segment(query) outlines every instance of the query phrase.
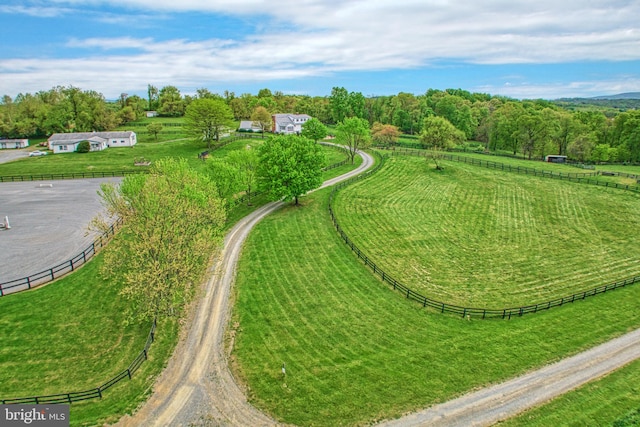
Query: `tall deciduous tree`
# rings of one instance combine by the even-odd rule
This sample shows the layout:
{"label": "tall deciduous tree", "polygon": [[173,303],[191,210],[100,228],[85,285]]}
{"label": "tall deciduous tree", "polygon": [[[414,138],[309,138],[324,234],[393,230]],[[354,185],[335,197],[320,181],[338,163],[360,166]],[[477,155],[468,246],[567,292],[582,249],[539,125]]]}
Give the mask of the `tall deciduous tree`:
{"label": "tall deciduous tree", "polygon": [[367,121],[363,119],[355,117],[351,117],[345,119],[336,126],[336,142],[347,147],[348,151],[348,154],[352,164],[354,163],[354,159],[357,151],[368,147],[371,141],[371,134]]}
{"label": "tall deciduous tree", "polygon": [[331,115],[335,123],[339,123],[343,121],[348,115],[350,107],[349,104],[349,94],[347,90],[343,87],[333,87],[329,101],[330,105]]}
{"label": "tall deciduous tree", "polygon": [[395,146],[401,133],[397,126],[391,125],[387,125],[377,122],[373,124],[371,132],[373,141],[380,144],[391,146]]}
{"label": "tall deciduous tree", "polygon": [[163,127],[162,123],[156,122],[149,124],[146,128],[148,133],[149,133],[154,136],[154,138],[157,143],[158,138],[158,134],[162,131]]}
{"label": "tall deciduous tree", "polygon": [[324,162],[324,155],[319,145],[307,138],[294,135],[279,135],[270,137],[259,147],[259,156],[260,160],[258,172],[258,177],[260,184],[271,196],[275,200],[294,200],[297,206],[299,197],[309,191],[319,187],[322,182],[322,169]]}
{"label": "tall deciduous tree", "polygon": [[302,136],[306,137],[313,140],[316,142],[319,140],[324,139],[327,135],[327,127],[316,118],[312,118],[304,123],[302,126],[302,130],[301,132]]}
{"label": "tall deciduous tree", "polygon": [[437,169],[441,169],[437,159],[441,157],[441,151],[445,150],[452,147],[457,143],[462,143],[465,139],[465,134],[458,129],[445,118],[436,116],[424,118],[423,125],[423,129],[420,135],[420,140],[428,147],[432,149],[432,158],[434,161]]}
{"label": "tall deciduous tree", "polygon": [[272,125],[272,116],[266,108],[262,106],[257,106],[254,110],[251,116],[251,119],[253,123],[258,125],[261,130],[262,138],[264,138],[264,132],[269,129]]}
{"label": "tall deciduous tree", "polygon": [[160,90],[158,100],[159,107],[158,110],[161,115],[173,117],[181,116],[184,114],[185,108],[184,101],[178,88],[174,86],[165,86]]}
{"label": "tall deciduous tree", "polygon": [[229,163],[235,168],[241,189],[245,193],[247,200],[247,205],[251,206],[251,192],[254,191],[257,183],[257,177],[259,162],[258,152],[249,145],[245,149],[237,150],[231,152],[228,157]]}
{"label": "tall deciduous tree", "polygon": [[[132,302],[131,318],[150,319],[156,316],[173,316],[180,315],[203,277],[212,255],[221,239],[225,219],[224,204],[218,196],[215,183],[207,176],[191,169],[185,160],[166,159],[155,162],[150,174],[130,175],[123,180],[120,186],[104,184],[100,193],[109,215],[123,219],[122,230],[105,253],[102,274],[117,278],[124,286],[119,293]],[[103,229],[106,225],[105,219],[94,219],[93,225]]]}
{"label": "tall deciduous tree", "polygon": [[219,142],[221,136],[225,131],[234,126],[233,115],[232,111],[222,99],[216,99],[205,98],[194,100],[189,106],[185,113],[185,118],[184,127],[187,133],[194,138],[199,139],[206,143],[209,149],[213,141]]}

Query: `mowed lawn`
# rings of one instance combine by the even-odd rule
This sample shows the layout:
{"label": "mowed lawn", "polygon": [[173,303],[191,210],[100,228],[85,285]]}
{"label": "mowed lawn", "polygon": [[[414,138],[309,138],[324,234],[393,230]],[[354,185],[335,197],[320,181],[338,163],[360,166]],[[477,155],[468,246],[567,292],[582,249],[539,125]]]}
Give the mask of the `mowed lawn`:
{"label": "mowed lawn", "polygon": [[[262,143],[262,139],[256,138],[238,140],[214,149],[209,150],[205,144],[183,137],[178,139],[158,142],[140,142],[133,147],[111,148],[98,152],[82,153],[49,154],[41,157],[28,157],[8,163],[0,164],[0,176],[14,176],[71,173],[112,172],[126,171],[131,172],[140,172],[149,168],[145,166],[134,166],[134,160],[141,158],[153,162],[168,157],[186,159],[193,168],[200,170],[206,169],[206,163],[198,158],[198,154],[204,151],[210,151],[210,157],[224,157],[231,151],[245,148],[248,146],[257,147]],[[345,153],[339,149],[322,146],[327,158],[327,165],[333,164],[346,159]]]}
{"label": "mowed lawn", "polygon": [[[595,427],[602,426],[627,427],[639,425],[640,417],[640,360],[636,360],[627,366],[596,381],[588,383],[577,389],[561,396],[542,406],[532,409],[504,422],[499,424],[502,427],[541,427],[556,426]],[[613,424],[616,422],[621,423],[624,418],[632,412],[636,414],[635,423]]]}
{"label": "mowed lawn", "polygon": [[[0,398],[6,399],[84,391],[96,388],[127,368],[143,349],[151,326],[148,322],[127,324],[123,314],[129,304],[118,296],[119,285],[102,278],[99,272],[102,256],[98,256],[71,275],[41,288],[0,298]],[[125,380],[105,392],[102,399],[71,404],[72,425],[95,425],[107,421],[114,421],[121,415],[134,409],[150,390],[153,378],[158,375],[174,346],[177,338],[176,322],[160,322],[158,326],[156,340],[149,352],[149,361],[144,363],[132,381]]]}
{"label": "mowed lawn", "polygon": [[[248,238],[238,269],[232,327],[234,342],[232,365],[237,377],[246,385],[251,403],[284,422],[305,426],[362,425],[414,411],[449,399],[475,388],[501,381],[572,354],[640,326],[640,286],[632,286],[542,313],[504,320],[466,320],[434,312],[404,298],[374,276],[352,253],[333,229],[327,210],[329,189],[302,198],[302,207],[288,206],[261,221]],[[383,184],[372,177],[371,188]],[[283,362],[286,366],[286,378],[280,373]],[[385,248],[392,251],[393,241],[387,241]]]}
{"label": "mowed lawn", "polygon": [[[0,399],[47,395],[95,389],[128,367],[144,347],[151,325],[146,323],[127,323],[124,315],[129,303],[118,295],[120,285],[100,275],[101,256],[99,255],[76,272],[44,287],[0,298]],[[149,361],[144,363],[131,381],[125,380],[105,392],[103,398],[73,403],[71,407],[71,425],[99,425],[105,422],[113,422],[124,414],[132,411],[150,393],[154,379],[165,365],[177,341],[178,327],[176,321],[165,321],[158,324],[156,339],[149,352]],[[229,225],[267,201],[263,196],[256,199],[252,206],[239,205],[229,213]],[[345,152],[329,147],[323,147],[328,165],[345,160]],[[212,157],[223,157],[232,150],[245,148],[248,141],[238,141],[212,152]],[[326,179],[341,174],[355,166],[347,165],[324,172]],[[206,162],[198,161],[200,167],[206,168]]]}
{"label": "mowed lawn", "polygon": [[630,192],[494,170],[457,162],[442,162],[445,170],[439,171],[423,158],[398,156],[389,158],[382,170],[370,178],[341,190],[335,199],[334,211],[341,226],[354,243],[382,269],[408,287],[433,299],[467,307],[504,308],[540,303],[616,281],[640,275],[640,247],[637,243],[640,226],[640,195]]}

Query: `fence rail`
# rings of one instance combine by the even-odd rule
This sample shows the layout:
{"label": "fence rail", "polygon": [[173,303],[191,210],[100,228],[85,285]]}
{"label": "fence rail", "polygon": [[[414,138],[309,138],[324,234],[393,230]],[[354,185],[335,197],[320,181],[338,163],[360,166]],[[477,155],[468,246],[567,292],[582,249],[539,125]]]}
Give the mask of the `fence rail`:
{"label": "fence rail", "polygon": [[94,256],[100,249],[104,247],[122,224],[122,219],[117,219],[109,228],[108,230],[94,240],[87,248],[70,260],[66,261],[51,268],[26,277],[5,282],[0,283],[0,297],[14,293],[30,289],[48,283],[74,271],[75,269],[84,264]]}
{"label": "fence rail", "polygon": [[40,174],[0,176],[0,182],[21,182],[55,180],[78,179],[98,178],[117,177],[121,177],[134,174],[145,173],[147,170],[135,170],[133,171],[123,171],[101,172],[81,172]]}
{"label": "fence rail", "polygon": [[140,366],[148,357],[148,352],[151,345],[154,341],[157,324],[156,318],[152,323],[150,331],[143,349],[128,367],[100,386],[96,388],[78,392],[62,393],[58,394],[16,398],[4,399],[0,399],[1,404],[43,404],[70,403],[97,398],[102,398],[102,393],[126,378],[131,379]]}
{"label": "fence rail", "polygon": [[[482,167],[528,175],[565,180],[569,181],[618,189],[640,193],[640,186],[637,186],[593,179],[595,177],[608,174],[613,175],[619,173],[597,171],[599,172],[573,173],[568,173],[554,172],[519,166],[514,166],[507,164],[467,157],[443,153],[441,156],[442,159],[481,166]],[[391,155],[407,155],[423,157],[427,157],[431,154],[423,150],[405,149],[397,149],[391,152]]]}
{"label": "fence rail", "polygon": [[443,313],[451,313],[466,317],[497,318],[508,319],[512,317],[547,310],[551,308],[560,306],[613,290],[631,285],[640,281],[640,276],[637,276],[576,293],[571,295],[540,303],[531,304],[523,306],[496,309],[476,307],[467,307],[455,305],[429,298],[411,289],[399,282],[389,274],[376,265],[365,253],[361,251],[342,229],[333,210],[332,204],[335,194],[341,189],[357,181],[368,177],[382,167],[385,158],[383,155],[378,165],[370,171],[335,185],[332,190],[329,200],[329,214],[338,233],[346,245],[350,247],[360,260],[385,282],[395,290],[403,294],[406,298],[417,302],[427,307],[437,310]]}

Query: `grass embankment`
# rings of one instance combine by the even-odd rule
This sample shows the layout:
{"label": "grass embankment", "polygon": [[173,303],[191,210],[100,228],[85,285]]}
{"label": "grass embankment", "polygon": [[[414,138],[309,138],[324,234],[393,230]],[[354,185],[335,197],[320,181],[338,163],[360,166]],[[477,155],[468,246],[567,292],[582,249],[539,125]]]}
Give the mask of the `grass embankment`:
{"label": "grass embankment", "polygon": [[334,211],[343,229],[356,245],[383,270],[410,288],[431,298],[453,304],[470,307],[501,308],[540,303],[616,281],[640,275],[640,247],[635,243],[637,236],[632,230],[640,230],[640,194],[551,179],[492,170],[462,163],[445,162],[444,171],[438,171],[423,159],[407,156],[390,158],[383,169],[371,178],[340,191],[334,202]]}
{"label": "grass embankment", "polygon": [[[0,382],[0,398],[11,398],[47,395],[88,390],[98,387],[128,367],[144,346],[151,325],[146,323],[125,324],[123,313],[127,303],[119,298],[117,285],[101,278],[99,273],[101,254],[74,273],[45,287],[0,298]],[[144,363],[131,381],[125,380],[105,392],[103,399],[71,404],[71,425],[94,424],[116,420],[119,415],[133,410],[150,389],[152,378],[159,373],[175,344],[177,328],[175,322],[163,322],[158,325],[157,340],[151,347],[149,361]]]}
{"label": "grass embankment", "polygon": [[[640,408],[640,361],[635,361],[630,365],[599,380],[585,385],[576,390],[559,397],[544,405],[526,412],[514,418],[498,424],[502,427],[508,427],[525,426],[529,427],[568,426],[582,427],[587,426],[610,426],[624,418],[626,414]],[[636,423],[616,424],[617,427],[638,425],[636,418]]]}
{"label": "grass embankment", "polygon": [[[233,357],[234,369],[248,387],[251,402],[283,422],[317,426],[358,425],[398,416],[451,398],[477,387],[501,381],[590,347],[640,326],[640,318],[633,315],[640,307],[640,286],[633,286],[543,313],[510,320],[465,320],[435,313],[403,298],[376,279],[354,256],[334,231],[327,212],[328,189],[304,198],[302,207],[289,206],[264,219],[249,236],[238,268],[234,322],[238,322]],[[392,252],[401,240],[387,239],[379,244]],[[374,180],[361,183],[373,191],[386,180]],[[408,185],[416,178],[416,173],[406,173],[401,181]],[[414,203],[409,210],[424,212],[432,208]],[[286,362],[287,374],[284,380],[279,368]],[[346,215],[362,219],[365,215],[359,212]],[[512,221],[522,216],[513,210]],[[413,239],[421,238],[417,230]]]}

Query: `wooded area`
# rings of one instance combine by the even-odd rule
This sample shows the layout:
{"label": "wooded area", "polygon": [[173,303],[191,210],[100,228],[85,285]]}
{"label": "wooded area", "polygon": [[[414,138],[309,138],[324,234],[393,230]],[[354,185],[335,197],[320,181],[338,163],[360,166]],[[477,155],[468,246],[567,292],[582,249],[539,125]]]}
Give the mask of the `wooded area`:
{"label": "wooded area", "polygon": [[368,97],[335,86],[330,96],[287,95],[264,88],[255,95],[246,93],[239,96],[226,90],[222,96],[201,88],[193,95],[182,95],[176,86],[166,86],[160,89],[149,84],[147,99],[123,93],[118,100],[109,102],[102,94],[73,87],[58,87],[33,94],[20,94],[14,99],[4,96],[0,105],[0,137],[13,138],[43,137],[55,132],[94,131],[109,130],[144,117],[148,110],[157,111],[160,116],[183,116],[194,100],[210,99],[226,103],[236,121],[250,119],[257,109],[274,113],[292,113],[307,114],[328,125],[341,123],[345,118],[356,117],[366,120],[371,125],[393,125],[405,135],[420,135],[425,129],[425,118],[441,116],[463,133],[465,138],[488,151],[503,151],[538,159],[550,154],[565,155],[578,162],[640,162],[640,114],[632,100],[520,100],[457,89],[438,90],[430,89],[421,95],[400,92],[396,95]]}

